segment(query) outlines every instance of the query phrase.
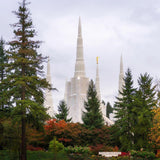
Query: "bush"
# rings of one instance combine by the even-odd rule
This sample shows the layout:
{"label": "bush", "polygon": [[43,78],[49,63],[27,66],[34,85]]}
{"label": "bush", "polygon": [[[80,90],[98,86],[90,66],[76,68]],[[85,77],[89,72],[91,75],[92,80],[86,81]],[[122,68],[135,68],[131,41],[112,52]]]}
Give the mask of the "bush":
{"label": "bush", "polygon": [[58,152],[64,149],[64,145],[56,140],[55,136],[54,138],[51,142],[50,140],[49,147],[49,151],[54,152]]}
{"label": "bush", "polygon": [[143,151],[131,151],[131,156],[136,159],[137,158],[140,160],[151,160],[155,159],[155,154],[153,152]]}
{"label": "bush", "polygon": [[43,151],[43,148],[39,147],[35,147],[31,145],[27,145],[27,150],[32,151]]}
{"label": "bush", "polygon": [[105,151],[117,151],[117,147],[114,148],[109,146],[105,146],[102,144],[96,144],[98,145],[90,146],[89,146],[91,151],[95,154],[96,154],[97,156],[98,152]]}
{"label": "bush", "polygon": [[78,146],[80,147],[77,146],[73,147],[69,146],[65,148],[64,147],[64,151],[68,154],[74,153],[81,154],[91,154],[90,148],[88,147],[84,147]]}
{"label": "bush", "polygon": [[[130,157],[128,156],[123,157],[125,156],[121,157],[113,157],[108,159],[111,160],[130,160]],[[137,159],[135,160],[139,160],[141,159]],[[134,160],[134,159],[133,158],[133,160]]]}

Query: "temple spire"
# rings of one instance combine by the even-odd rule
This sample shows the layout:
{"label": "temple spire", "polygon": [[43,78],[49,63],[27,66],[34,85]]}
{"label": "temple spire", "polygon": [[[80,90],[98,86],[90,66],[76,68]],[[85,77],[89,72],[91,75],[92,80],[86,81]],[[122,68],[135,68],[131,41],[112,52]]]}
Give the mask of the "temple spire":
{"label": "temple spire", "polygon": [[[47,111],[48,115],[49,114],[52,118],[54,114],[53,102],[52,91],[47,89],[45,92],[45,100],[44,104],[45,108],[49,108]],[[51,84],[52,84],[51,80],[50,65],[50,60],[48,57],[47,70],[47,74],[46,79],[50,85]]]}
{"label": "temple spire", "polygon": [[[121,55],[120,64],[120,68],[119,81],[119,91],[122,92],[122,90],[124,83],[124,77],[123,64],[122,53]],[[120,94],[119,95],[120,97]]]}
{"label": "temple spire", "polygon": [[96,57],[97,66],[96,69],[96,80],[95,84],[97,93],[97,95],[100,101],[101,101],[100,87],[99,73],[99,69],[98,62],[99,57]]}
{"label": "temple spire", "polygon": [[76,63],[75,66],[75,70],[74,77],[85,77],[85,68],[83,54],[83,42],[82,35],[81,20],[79,16],[78,32],[77,45]]}

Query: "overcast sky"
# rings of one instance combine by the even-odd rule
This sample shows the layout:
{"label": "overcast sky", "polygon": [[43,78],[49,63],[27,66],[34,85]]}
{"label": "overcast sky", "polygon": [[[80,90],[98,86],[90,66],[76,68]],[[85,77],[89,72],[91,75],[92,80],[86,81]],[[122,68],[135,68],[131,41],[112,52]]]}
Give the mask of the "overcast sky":
{"label": "overcast sky", "polygon": [[[50,56],[51,60],[52,76],[53,86],[57,88],[60,92],[53,92],[53,99],[55,107],[59,104],[57,103],[64,98],[65,81],[73,78],[76,54],[76,44],[78,28],[78,18],[81,17],[83,41],[84,43],[84,54],[86,70],[86,75],[91,79],[95,79],[96,65],[96,56],[99,56],[100,82],[102,100],[113,102],[118,91],[118,85],[120,58],[121,54],[123,55],[124,71],[129,67],[132,71],[135,84],[140,73],[148,72],[155,79],[160,77],[160,0],[30,0],[31,4],[28,6],[32,14],[33,24],[38,34],[37,39],[41,40],[44,42],[41,46],[40,52],[45,56]],[[13,39],[13,29],[8,25],[17,22],[17,17],[11,12],[18,9],[18,2],[21,0],[0,0],[0,34],[7,42]]]}

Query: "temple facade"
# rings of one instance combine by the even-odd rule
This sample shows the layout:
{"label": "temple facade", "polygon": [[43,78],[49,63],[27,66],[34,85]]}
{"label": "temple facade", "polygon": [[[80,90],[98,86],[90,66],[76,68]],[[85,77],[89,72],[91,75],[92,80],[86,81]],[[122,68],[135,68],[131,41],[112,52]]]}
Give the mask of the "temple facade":
{"label": "temple facade", "polygon": [[[72,118],[72,120],[75,124],[77,122],[82,123],[82,115],[84,110],[84,101],[86,100],[89,83],[90,79],[86,76],[85,67],[84,57],[83,48],[83,43],[82,32],[81,21],[79,17],[78,32],[77,42],[76,59],[75,65],[74,76],[68,81],[66,81],[64,99],[69,109],[69,117],[67,118]],[[112,120],[106,117],[106,105],[103,104],[101,98],[100,86],[99,69],[99,65],[98,56],[96,59],[96,68],[95,85],[97,93],[97,98],[99,99],[100,103],[100,107],[102,114],[104,120],[106,124],[111,125],[115,124],[114,123],[114,118]],[[53,102],[52,91],[46,90],[45,95],[45,99],[44,106],[49,109],[47,110],[48,114],[52,117],[54,116],[54,111]],[[123,66],[122,55],[121,57],[120,64],[119,85],[119,91],[122,92],[122,87],[124,84],[124,79]],[[49,83],[52,84],[51,80],[50,65],[50,60],[48,60],[47,69],[47,76],[46,78]],[[115,117],[113,115],[116,113],[112,113],[112,117]]]}
{"label": "temple facade", "polygon": [[[82,114],[84,110],[84,101],[86,100],[89,83],[89,79],[86,75],[85,70],[85,66],[83,54],[83,43],[82,34],[81,21],[79,17],[78,32],[77,43],[77,47],[76,59],[74,75],[70,80],[66,82],[65,89],[65,94],[64,98],[66,103],[69,108],[69,118],[72,117],[72,121],[82,123]],[[97,92],[97,97],[101,103],[100,83],[99,78],[99,71],[98,62],[98,58],[97,56],[97,60],[96,75],[95,84]],[[102,102],[100,105],[101,112],[105,121],[108,125],[112,125],[113,123],[110,119],[106,117],[106,107]]]}
{"label": "temple facade", "polygon": [[77,49],[76,58],[75,69],[73,78],[70,79],[70,81],[67,81],[65,87],[65,96],[64,98],[66,103],[69,108],[69,117],[72,117],[72,121],[74,122],[78,122],[82,123],[82,113],[84,110],[84,100],[86,99],[86,95],[88,88],[89,83],[89,79],[90,78],[86,77],[85,68],[85,66],[83,54],[83,41],[82,36],[81,21],[79,17],[78,33],[77,42]]}

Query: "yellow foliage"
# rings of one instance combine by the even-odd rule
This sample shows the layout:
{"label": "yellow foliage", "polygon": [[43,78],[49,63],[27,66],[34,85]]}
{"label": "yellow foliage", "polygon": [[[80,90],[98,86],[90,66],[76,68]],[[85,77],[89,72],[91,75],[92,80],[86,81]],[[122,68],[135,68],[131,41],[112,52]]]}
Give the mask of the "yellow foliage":
{"label": "yellow foliage", "polygon": [[157,147],[155,148],[160,148],[160,108],[155,108],[151,111],[154,113],[153,123],[153,127],[151,128],[151,132],[150,136],[151,142]]}

